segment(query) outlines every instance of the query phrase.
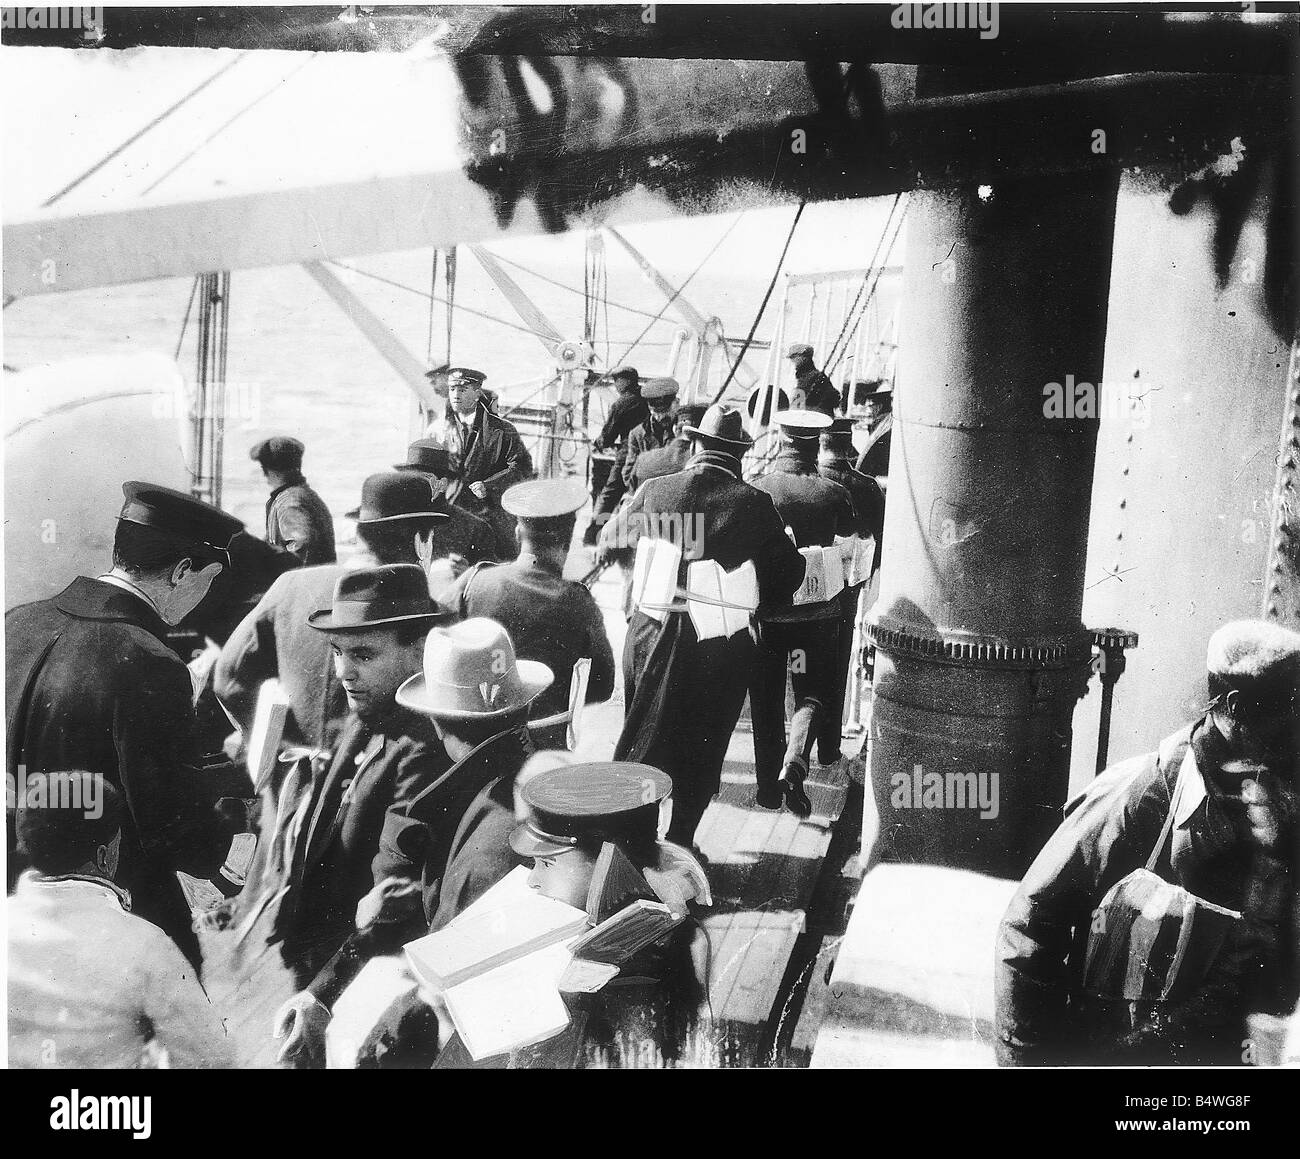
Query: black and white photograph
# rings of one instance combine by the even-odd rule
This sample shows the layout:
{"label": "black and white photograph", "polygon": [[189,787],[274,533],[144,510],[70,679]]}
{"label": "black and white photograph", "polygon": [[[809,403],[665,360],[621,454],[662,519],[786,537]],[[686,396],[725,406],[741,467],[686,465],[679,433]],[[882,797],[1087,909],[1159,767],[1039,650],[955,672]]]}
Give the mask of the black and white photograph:
{"label": "black and white photograph", "polygon": [[[664,4],[4,8],[0,10],[7,1068],[35,1072],[35,1127],[158,1138],[205,1099],[304,1100],[235,1074],[167,1097],[148,1070],[864,1070],[882,1113],[902,1072],[980,1072],[981,1099],[1022,1101],[1099,1084],[1086,1113],[1096,1134],[1241,1135],[1283,1104],[1258,1072],[1300,1067],[1300,4]],[[816,1123],[815,1087],[771,1108]]]}

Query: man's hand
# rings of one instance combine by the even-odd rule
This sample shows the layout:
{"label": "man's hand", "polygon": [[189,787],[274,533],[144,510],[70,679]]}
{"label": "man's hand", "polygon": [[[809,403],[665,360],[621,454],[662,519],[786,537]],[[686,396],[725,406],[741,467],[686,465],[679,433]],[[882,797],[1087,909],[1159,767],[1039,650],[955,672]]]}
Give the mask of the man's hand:
{"label": "man's hand", "polygon": [[362,898],[357,905],[355,920],[357,929],[361,930],[377,922],[391,923],[403,921],[422,910],[423,902],[419,883],[402,877],[387,877]]}
{"label": "man's hand", "polygon": [[472,493],[480,499],[486,500],[488,496],[488,491],[485,483],[480,481],[470,484],[470,489]]}
{"label": "man's hand", "polygon": [[273,1038],[285,1040],[277,1055],[277,1063],[305,1061],[312,1065],[323,1061],[325,1049],[325,1035],[332,1013],[308,991],[302,991],[288,999],[277,1011],[273,1024]]}

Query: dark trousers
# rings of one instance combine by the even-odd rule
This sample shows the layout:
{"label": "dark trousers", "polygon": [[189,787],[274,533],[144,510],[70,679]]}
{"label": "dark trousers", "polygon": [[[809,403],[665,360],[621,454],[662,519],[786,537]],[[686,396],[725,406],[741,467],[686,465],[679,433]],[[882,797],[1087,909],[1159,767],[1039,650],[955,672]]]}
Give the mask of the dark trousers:
{"label": "dark trousers", "polygon": [[690,848],[702,816],[720,787],[723,762],[744,702],[747,678],[756,645],[747,629],[727,638],[698,642],[688,617],[674,612],[666,626],[638,611],[630,621],[624,653],[625,699],[627,714],[614,759],[640,761],[662,770],[673,780],[672,816],[667,839]]}
{"label": "dark trousers", "polygon": [[593,522],[603,524],[617,508],[626,491],[623,475],[623,470],[627,455],[627,446],[624,442],[617,449],[613,466],[596,500],[593,515]]}
{"label": "dark trousers", "polygon": [[[830,708],[838,671],[839,617],[791,623],[767,621],[760,624],[758,647],[750,673],[749,684],[756,778],[759,789],[775,789],[779,779],[786,746],[785,691],[788,670],[796,704],[811,698]],[[824,712],[819,734],[819,757],[830,757],[825,738],[831,734],[828,712]],[[838,750],[839,726],[834,723],[834,744]]]}

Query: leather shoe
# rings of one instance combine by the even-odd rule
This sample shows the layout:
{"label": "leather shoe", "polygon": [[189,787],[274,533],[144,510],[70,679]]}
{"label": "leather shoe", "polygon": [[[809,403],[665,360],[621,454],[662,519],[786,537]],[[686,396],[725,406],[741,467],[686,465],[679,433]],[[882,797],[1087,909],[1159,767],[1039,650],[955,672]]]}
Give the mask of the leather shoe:
{"label": "leather shoe", "polygon": [[802,777],[796,774],[789,777],[783,777],[780,783],[784,794],[786,807],[796,816],[802,819],[810,816],[812,811],[811,802],[804,788]]}

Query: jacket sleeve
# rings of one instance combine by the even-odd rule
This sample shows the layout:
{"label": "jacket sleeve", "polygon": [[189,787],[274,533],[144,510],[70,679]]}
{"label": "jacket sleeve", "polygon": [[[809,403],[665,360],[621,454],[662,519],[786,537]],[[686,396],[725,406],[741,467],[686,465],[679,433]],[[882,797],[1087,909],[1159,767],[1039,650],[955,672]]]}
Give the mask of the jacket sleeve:
{"label": "jacket sleeve", "polygon": [[1053,1065],[1070,1061],[1072,1036],[1082,1034],[1082,1028],[1069,1026],[1067,1009],[1072,985],[1068,961],[1077,930],[1091,923],[1093,912],[1111,885],[1145,862],[1158,829],[1139,814],[1144,789],[1157,774],[1154,755],[1129,761],[1102,775],[1067,807],[1066,817],[1034,861],[1009,906],[997,934],[995,973],[996,1054],[1000,1065]]}
{"label": "jacket sleeve", "polygon": [[643,484],[609,519],[602,528],[598,540],[598,557],[611,559],[621,564],[627,564],[634,557],[643,524],[641,517],[644,507],[646,484]]}
{"label": "jacket sleeve", "polygon": [[285,496],[276,506],[275,511],[280,536],[286,550],[305,564],[311,562],[309,557],[318,539],[317,528],[311,513],[297,497]]}
{"label": "jacket sleeve", "polygon": [[429,833],[426,825],[408,815],[408,808],[413,800],[435,783],[451,765],[439,747],[436,752],[424,744],[417,744],[399,758],[392,793],[384,818],[380,847],[372,863],[372,878],[375,885],[390,877],[403,877],[416,880],[421,876],[429,847]]}
{"label": "jacket sleeve", "polygon": [[599,607],[587,589],[578,584],[587,620],[586,634],[589,645],[588,652],[592,660],[585,703],[605,702],[613,695],[615,680],[615,662],[612,648]]}
{"label": "jacket sleeve", "polygon": [[160,932],[147,943],[147,987],[143,1008],[168,1056],[169,1066],[175,1069],[232,1069],[237,1065],[232,1044],[223,1021],[195,976],[194,968],[183,956],[172,941]]}
{"label": "jacket sleeve", "polygon": [[214,669],[213,687],[216,694],[247,735],[251,729],[255,713],[258,692],[262,683],[277,676],[279,668],[274,629],[274,617],[280,588],[278,580],[233,631],[222,648]]}
{"label": "jacket sleeve", "polygon": [[531,457],[518,433],[512,428],[502,428],[500,432],[503,443],[503,456],[505,465],[499,470],[483,480],[491,499],[498,503],[502,494],[515,484],[532,478],[534,473]]}
{"label": "jacket sleeve", "polygon": [[634,470],[637,459],[646,449],[646,437],[643,429],[639,427],[632,431],[628,438],[622,453],[620,469],[625,488],[632,489],[634,481]]}
{"label": "jacket sleeve", "polygon": [[144,851],[172,866],[200,877],[216,875],[229,848],[229,836],[209,802],[210,795],[202,791],[189,673],[179,660],[149,652],[132,655],[115,678],[112,701],[112,730],[126,799]]}

